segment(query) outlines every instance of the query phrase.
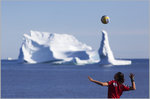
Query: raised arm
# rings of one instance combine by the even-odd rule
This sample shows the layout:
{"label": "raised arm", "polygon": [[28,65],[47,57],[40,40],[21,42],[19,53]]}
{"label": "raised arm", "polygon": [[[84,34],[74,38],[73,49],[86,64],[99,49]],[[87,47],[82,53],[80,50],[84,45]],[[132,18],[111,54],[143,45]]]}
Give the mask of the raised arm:
{"label": "raised arm", "polygon": [[88,77],[88,78],[90,81],[102,86],[108,86],[108,83],[106,82],[102,82],[94,80],[89,76]]}
{"label": "raised arm", "polygon": [[136,90],[136,88],[134,78],[134,74],[130,73],[129,78],[130,76],[132,87],[131,85],[130,90]]}

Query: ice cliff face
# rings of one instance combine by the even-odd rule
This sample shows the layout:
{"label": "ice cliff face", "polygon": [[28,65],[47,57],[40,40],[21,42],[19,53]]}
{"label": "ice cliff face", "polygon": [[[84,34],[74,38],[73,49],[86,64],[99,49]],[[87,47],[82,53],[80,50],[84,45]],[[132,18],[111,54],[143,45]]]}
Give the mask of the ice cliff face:
{"label": "ice cliff face", "polygon": [[36,63],[52,61],[72,61],[77,58],[77,59],[82,60],[89,60],[92,56],[92,48],[89,46],[80,42],[74,37],[70,35],[66,34],[61,34],[51,33],[45,32],[31,31],[31,35],[24,34],[24,40],[20,49],[19,61],[26,61],[29,63]]}
{"label": "ice cliff face", "polygon": [[[52,33],[45,32],[31,31],[31,35],[24,34],[24,40],[20,49],[20,53],[18,59],[19,62],[23,62],[25,61],[29,63],[35,63],[48,62],[52,62],[57,64],[70,63],[74,63],[80,65],[87,64],[91,64],[95,63],[107,65],[107,64],[118,65],[126,65],[131,64],[131,61],[115,60],[115,59],[111,50],[109,44],[107,33],[106,31],[102,31],[102,38],[100,47],[97,54],[97,51],[93,51],[91,47],[77,40],[74,36],[66,34],[62,34]],[[99,58],[98,56],[99,54]]]}

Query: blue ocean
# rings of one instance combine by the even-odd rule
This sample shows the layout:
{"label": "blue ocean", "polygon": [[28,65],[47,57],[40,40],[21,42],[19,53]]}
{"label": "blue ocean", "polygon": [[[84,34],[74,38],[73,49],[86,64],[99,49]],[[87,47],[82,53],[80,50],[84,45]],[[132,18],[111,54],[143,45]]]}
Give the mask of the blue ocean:
{"label": "blue ocean", "polygon": [[125,77],[125,84],[130,86],[131,84],[129,76],[130,73],[134,73],[135,75],[136,89],[135,91],[128,91],[124,92],[121,98],[148,98],[149,96],[149,59],[131,59],[132,63],[131,65],[111,66],[104,66],[96,64],[82,65],[80,66],[71,64],[63,65],[56,65],[49,63],[30,64],[26,63],[17,63],[17,60],[1,60],[1,94],[2,98],[107,98],[107,87],[101,86],[91,82],[88,80],[88,76],[91,76],[93,79],[98,80],[104,82],[108,81],[113,80],[114,75],[116,72],[120,72],[124,73]]}

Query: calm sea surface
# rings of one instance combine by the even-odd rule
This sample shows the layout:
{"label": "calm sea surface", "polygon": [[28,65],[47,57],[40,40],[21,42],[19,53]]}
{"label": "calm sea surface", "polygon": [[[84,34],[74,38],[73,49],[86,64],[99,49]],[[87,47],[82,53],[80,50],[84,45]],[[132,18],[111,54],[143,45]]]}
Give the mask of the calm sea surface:
{"label": "calm sea surface", "polygon": [[91,76],[93,79],[98,80],[104,82],[111,80],[113,80],[113,77],[116,72],[123,72],[125,75],[125,84],[130,85],[131,85],[129,77],[129,73],[131,73],[131,72],[135,74],[136,90],[134,91],[128,91],[123,93],[122,98],[148,98],[149,96],[149,59],[130,59],[132,60],[132,64],[131,65],[121,66],[108,66],[110,67],[103,66],[96,64],[85,65],[79,66],[69,64],[67,65],[54,65],[50,63],[34,64],[26,64],[28,63],[21,64],[14,60],[10,61],[6,60],[2,60],[1,63],[1,88],[2,98],[107,98],[107,87],[103,87],[94,83],[93,83],[88,80],[88,76]]}

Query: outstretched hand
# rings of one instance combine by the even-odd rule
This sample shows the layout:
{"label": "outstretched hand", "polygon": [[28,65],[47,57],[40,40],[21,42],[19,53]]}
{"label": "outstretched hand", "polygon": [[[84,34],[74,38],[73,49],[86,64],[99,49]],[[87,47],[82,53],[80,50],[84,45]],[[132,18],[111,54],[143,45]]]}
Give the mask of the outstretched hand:
{"label": "outstretched hand", "polygon": [[94,81],[93,80],[89,75],[88,78],[90,81]]}
{"label": "outstretched hand", "polygon": [[129,77],[132,79],[134,79],[134,74],[132,73],[130,73]]}
{"label": "outstretched hand", "polygon": [[134,74],[132,73],[130,73],[129,77],[130,77],[132,85],[130,88],[130,90],[136,90],[136,88],[134,80]]}

